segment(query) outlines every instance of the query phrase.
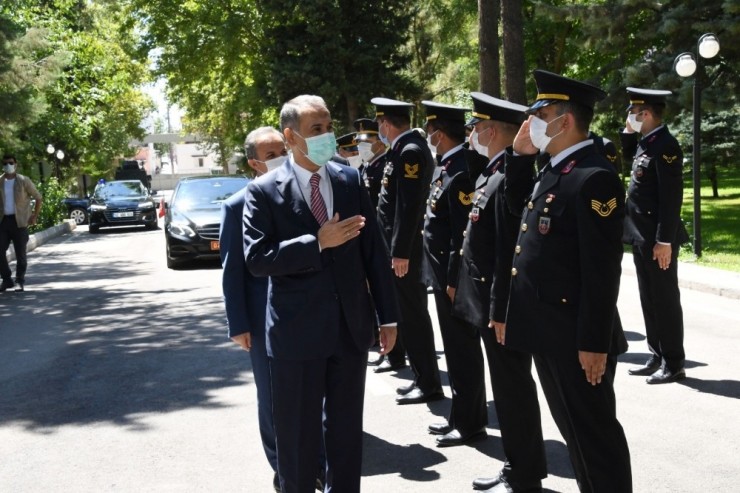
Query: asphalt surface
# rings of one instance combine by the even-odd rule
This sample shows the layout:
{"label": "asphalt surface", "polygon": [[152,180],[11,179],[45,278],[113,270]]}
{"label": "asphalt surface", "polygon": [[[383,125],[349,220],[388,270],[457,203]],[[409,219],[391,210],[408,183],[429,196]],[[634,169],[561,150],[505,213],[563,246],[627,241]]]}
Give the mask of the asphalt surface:
{"label": "asphalt surface", "polygon": [[[50,240],[30,254],[26,293],[0,292],[0,492],[134,491],[191,492],[269,492],[272,476],[257,437],[256,406],[249,357],[226,338],[218,264],[205,264],[175,272],[165,267],[162,231],[105,230],[99,235],[89,235],[85,226],[70,233]],[[626,257],[619,306],[631,348],[619,361],[616,384],[618,412],[630,445],[635,492],[737,491],[740,483],[740,382],[737,359],[740,337],[740,300],[730,294],[739,287],[732,275],[724,277],[712,271],[679,267],[686,331],[687,379],[679,384],[648,386],[642,377],[627,376],[627,369],[648,359],[635,276]],[[468,492],[474,477],[496,474],[504,458],[494,409],[489,405],[489,438],[472,446],[438,449],[425,427],[446,415],[450,399],[425,405],[396,406],[394,388],[410,380],[410,371],[378,375],[369,370],[366,393],[363,492]],[[543,484],[547,491],[577,492],[563,442],[541,397],[549,474]],[[447,369],[438,337],[441,370]]]}

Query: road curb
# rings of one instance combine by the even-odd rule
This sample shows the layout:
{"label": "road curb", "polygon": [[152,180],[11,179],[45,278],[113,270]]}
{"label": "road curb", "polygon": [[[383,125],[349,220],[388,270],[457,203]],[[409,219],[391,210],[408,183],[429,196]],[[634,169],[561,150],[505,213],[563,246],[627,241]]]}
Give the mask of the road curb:
{"label": "road curb", "polygon": [[[29,236],[29,240],[27,246],[27,252],[30,252],[34,250],[38,247],[57,237],[70,232],[77,228],[75,221],[71,219],[68,219],[63,221],[63,222],[52,227],[38,232]],[[15,254],[12,242],[6,256],[8,262],[15,261]]]}

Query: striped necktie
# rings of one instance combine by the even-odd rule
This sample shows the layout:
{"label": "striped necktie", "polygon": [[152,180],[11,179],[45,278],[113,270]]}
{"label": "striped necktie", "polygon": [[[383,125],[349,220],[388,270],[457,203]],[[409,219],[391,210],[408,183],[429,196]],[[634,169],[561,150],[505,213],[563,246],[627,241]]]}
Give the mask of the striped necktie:
{"label": "striped necktie", "polygon": [[319,183],[321,178],[318,173],[314,173],[310,178],[311,192],[310,208],[312,213],[321,227],[328,219],[328,216],[325,203],[319,189]]}

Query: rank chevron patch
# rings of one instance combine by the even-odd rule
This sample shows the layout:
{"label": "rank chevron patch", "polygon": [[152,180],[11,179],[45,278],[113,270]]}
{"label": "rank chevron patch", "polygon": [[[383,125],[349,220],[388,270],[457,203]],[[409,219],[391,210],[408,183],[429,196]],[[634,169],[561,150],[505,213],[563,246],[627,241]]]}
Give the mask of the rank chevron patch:
{"label": "rank chevron patch", "polygon": [[475,192],[471,192],[470,194],[466,194],[460,190],[459,195],[459,199],[462,204],[466,206],[471,204],[473,199],[474,195]]}
{"label": "rank chevron patch", "polygon": [[676,155],[670,157],[664,154],[663,156],[662,154],[663,159],[665,160],[667,164],[671,164],[676,160],[678,156]]}
{"label": "rank chevron patch", "polygon": [[419,164],[404,164],[404,172],[405,170],[404,178],[411,178],[415,179],[419,177],[418,172],[419,174]]}
{"label": "rank chevron patch", "polygon": [[607,217],[616,209],[617,205],[617,201],[615,197],[604,203],[599,202],[598,200],[592,199],[591,204],[592,209],[598,214],[602,217]]}

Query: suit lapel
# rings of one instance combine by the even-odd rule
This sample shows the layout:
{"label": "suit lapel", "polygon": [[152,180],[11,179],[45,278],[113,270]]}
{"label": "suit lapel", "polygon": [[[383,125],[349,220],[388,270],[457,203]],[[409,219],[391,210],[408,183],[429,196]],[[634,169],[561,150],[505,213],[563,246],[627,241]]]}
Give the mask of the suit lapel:
{"label": "suit lapel", "polygon": [[339,212],[340,216],[340,220],[345,219],[348,215],[344,213],[348,202],[348,188],[347,177],[341,165],[339,165],[329,162],[326,166],[327,175],[328,175],[331,182],[333,197],[333,213]]}

